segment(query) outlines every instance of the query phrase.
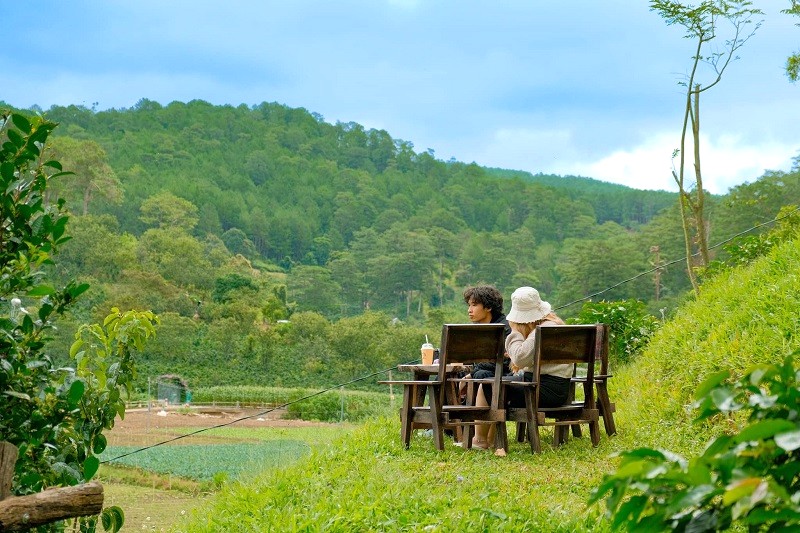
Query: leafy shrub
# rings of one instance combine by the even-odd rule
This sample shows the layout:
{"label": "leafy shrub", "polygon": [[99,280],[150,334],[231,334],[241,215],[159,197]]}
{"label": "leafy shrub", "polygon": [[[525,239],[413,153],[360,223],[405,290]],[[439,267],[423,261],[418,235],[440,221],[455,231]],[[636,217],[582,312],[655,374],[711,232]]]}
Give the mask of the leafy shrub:
{"label": "leafy shrub", "polygon": [[290,417],[311,420],[334,422],[344,421],[355,422],[388,414],[390,410],[390,400],[387,394],[352,391],[330,391],[308,397],[299,392],[293,395],[291,402],[287,408]]}
{"label": "leafy shrub", "polygon": [[604,323],[609,325],[609,359],[618,364],[628,362],[646,347],[654,333],[658,330],[660,323],[655,317],[647,313],[645,304],[638,300],[612,301],[589,302],[585,303],[576,319],[576,323]]}
{"label": "leafy shrub", "polygon": [[703,277],[708,278],[735,267],[749,264],[758,258],[766,255],[777,245],[795,239],[800,231],[800,211],[796,205],[788,205],[781,208],[776,218],[778,221],[775,227],[766,233],[743,236],[722,247],[728,257],[712,261],[702,273]]}
{"label": "leafy shrub", "polygon": [[344,421],[344,410],[343,399],[340,393],[330,391],[304,399],[303,393],[297,393],[293,394],[290,404],[286,407],[290,417],[308,420],[327,421]]}
{"label": "leafy shrub", "polygon": [[385,393],[345,390],[333,390],[319,394],[319,390],[304,388],[298,389],[274,387],[242,386],[218,386],[197,389],[193,391],[193,403],[222,403],[231,404],[235,403],[276,407],[286,405],[288,416],[298,419],[333,422],[346,421],[354,422],[385,415],[392,412],[389,395]]}
{"label": "leafy shrub", "polygon": [[[45,160],[44,144],[56,124],[37,117],[30,120],[19,114],[3,114],[0,120],[0,239],[0,387],[3,399],[0,438],[17,447],[19,453],[11,489],[15,495],[31,494],[53,486],[73,486],[93,478],[100,464],[97,456],[107,447],[103,431],[112,428],[117,415],[123,416],[125,406],[120,393],[130,390],[135,371],[132,356],[133,349],[141,350],[146,339],[154,334],[153,324],[157,319],[152,313],[120,312],[114,309],[103,324],[85,325],[80,328],[70,351],[76,368],[58,368],[44,351],[48,336],[55,328],[55,323],[89,286],[70,282],[60,291],[45,282],[43,267],[52,263],[52,255],[68,238],[65,232],[68,219],[62,199],[53,204],[46,201],[48,182],[62,174],[60,162]],[[123,513],[117,506],[103,509],[102,522],[105,529],[117,530],[122,526]],[[95,531],[97,516],[78,519],[81,531]],[[49,524],[42,529],[60,529],[63,524]]]}
{"label": "leafy shrub", "polygon": [[615,529],[624,527],[632,531],[714,531],[727,529],[737,522],[752,531],[784,531],[800,527],[800,368],[795,368],[793,356],[788,356],[781,365],[763,364],[754,366],[733,384],[724,383],[731,373],[723,371],[711,375],[698,389],[694,406],[700,410],[696,421],[702,421],[750,408],[747,424],[736,433],[720,435],[708,445],[702,455],[687,460],[674,453],[645,448],[621,453],[622,460],[616,472],[606,476],[589,501],[594,503],[604,498]]}

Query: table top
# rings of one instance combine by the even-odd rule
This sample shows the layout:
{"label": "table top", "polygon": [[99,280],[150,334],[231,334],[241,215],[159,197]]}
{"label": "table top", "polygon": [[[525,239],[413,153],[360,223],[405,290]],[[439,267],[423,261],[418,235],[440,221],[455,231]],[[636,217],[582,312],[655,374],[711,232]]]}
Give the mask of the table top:
{"label": "table top", "polygon": [[[397,367],[399,371],[406,372],[415,372],[432,374],[436,374],[439,372],[440,364],[401,364]],[[447,365],[446,372],[452,372],[459,368],[464,367],[465,365],[456,363]]]}

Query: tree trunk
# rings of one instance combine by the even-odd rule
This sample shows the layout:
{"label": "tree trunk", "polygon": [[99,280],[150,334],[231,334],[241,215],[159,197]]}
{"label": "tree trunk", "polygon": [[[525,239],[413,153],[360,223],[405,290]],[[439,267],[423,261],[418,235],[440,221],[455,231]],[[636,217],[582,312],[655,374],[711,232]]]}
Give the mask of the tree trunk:
{"label": "tree trunk", "polygon": [[695,221],[698,251],[700,255],[700,266],[704,267],[708,266],[710,259],[708,248],[707,227],[704,214],[704,194],[700,158],[700,113],[699,106],[700,86],[696,84],[694,92],[694,119],[692,123],[692,132],[694,140],[694,145],[695,189],[695,200],[693,203],[693,216]]}

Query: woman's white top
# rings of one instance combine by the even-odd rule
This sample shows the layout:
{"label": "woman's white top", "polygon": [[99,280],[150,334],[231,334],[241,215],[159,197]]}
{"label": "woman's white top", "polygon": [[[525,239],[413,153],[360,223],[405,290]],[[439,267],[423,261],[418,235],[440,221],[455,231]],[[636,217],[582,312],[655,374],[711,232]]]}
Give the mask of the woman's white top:
{"label": "woman's white top", "polygon": [[[534,355],[533,355],[535,339],[535,329],[526,339],[518,332],[513,330],[506,338],[505,343],[506,352],[510,358],[513,365],[520,368],[519,373],[526,372],[533,372]],[[573,364],[543,364],[539,373],[566,378],[571,378],[573,374]],[[557,325],[556,322],[547,320],[542,323],[544,325]]]}

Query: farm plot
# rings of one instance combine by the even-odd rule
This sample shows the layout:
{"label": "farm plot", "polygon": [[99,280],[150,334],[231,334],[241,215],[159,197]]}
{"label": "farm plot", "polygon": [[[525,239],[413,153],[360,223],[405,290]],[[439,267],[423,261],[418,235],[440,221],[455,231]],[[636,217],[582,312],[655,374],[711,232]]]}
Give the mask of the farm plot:
{"label": "farm plot", "polygon": [[[282,467],[307,457],[312,448],[324,446],[349,432],[353,425],[335,424],[282,419],[280,413],[241,419],[259,413],[255,411],[192,408],[166,411],[142,409],[128,412],[107,435],[109,445],[100,458],[105,462],[99,473],[106,488],[106,505],[118,505],[126,512],[126,523],[122,531],[145,530],[157,531],[166,530],[176,524],[223,483],[268,469]],[[122,475],[117,467],[129,468],[130,475]],[[166,444],[159,444],[171,439],[178,439]]]}
{"label": "farm plot", "polygon": [[173,446],[161,446],[140,451],[138,447],[110,446],[100,457],[101,461],[108,461],[113,465],[134,467],[161,474],[178,476],[199,480],[209,480],[213,478],[232,479],[238,478],[249,470],[261,470],[283,464],[287,464],[309,453],[310,447],[304,442],[296,440],[277,440],[268,442],[252,443],[208,444]]}

